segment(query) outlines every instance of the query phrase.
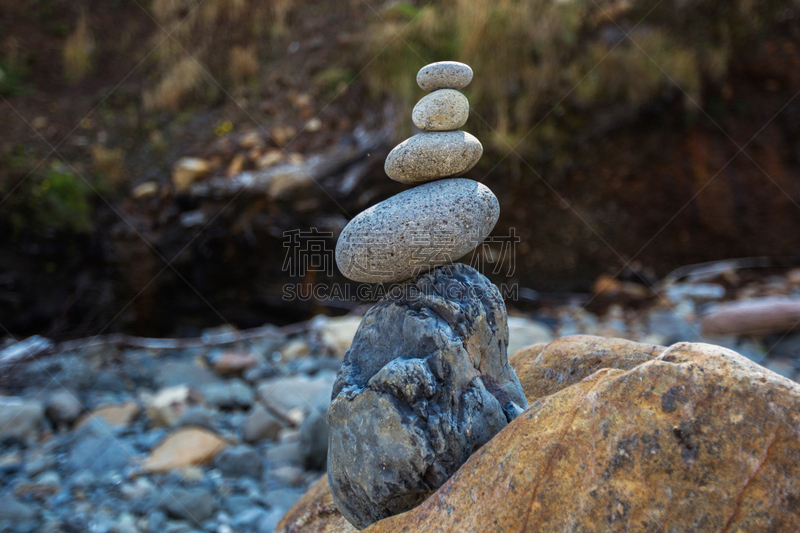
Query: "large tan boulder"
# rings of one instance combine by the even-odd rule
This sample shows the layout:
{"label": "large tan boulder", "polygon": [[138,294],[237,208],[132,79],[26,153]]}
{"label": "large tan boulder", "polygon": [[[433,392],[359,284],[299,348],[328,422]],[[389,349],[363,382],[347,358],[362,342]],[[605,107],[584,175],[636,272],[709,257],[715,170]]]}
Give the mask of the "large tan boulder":
{"label": "large tan boulder", "polygon": [[371,533],[395,531],[541,531],[796,531],[800,526],[800,434],[800,387],[730,351],[709,345],[678,343],[655,358],[629,370],[606,368],[554,394],[542,398],[472,457],[439,491],[414,510],[379,522],[367,530]]}
{"label": "large tan boulder", "polygon": [[284,515],[275,528],[275,533],[354,533],[358,531],[343,517],[334,504],[328,481],[327,475],[323,475],[291,509]]}
{"label": "large tan boulder", "polygon": [[612,339],[587,335],[577,335],[559,339],[548,344],[536,344],[520,350],[509,357],[509,362],[517,374],[530,404],[537,399],[554,393],[589,376],[602,368],[614,368],[628,370],[658,356],[665,348],[661,346],[640,343],[623,339]]}
{"label": "large tan boulder", "polygon": [[[682,343],[664,348],[610,339],[574,336],[531,351],[533,361],[520,355],[514,358],[525,392],[531,391],[531,407],[473,455],[446,484],[414,510],[374,523],[367,532],[602,531],[796,531],[800,529],[800,393],[800,386],[728,350],[711,345]],[[572,377],[570,364],[578,375],[599,368],[583,379]],[[307,531],[346,532],[342,527]],[[342,517],[332,510],[327,525]],[[320,485],[316,499],[329,498]],[[548,358],[552,359],[552,374],[545,373]],[[533,395],[549,390],[556,392],[537,398]]]}

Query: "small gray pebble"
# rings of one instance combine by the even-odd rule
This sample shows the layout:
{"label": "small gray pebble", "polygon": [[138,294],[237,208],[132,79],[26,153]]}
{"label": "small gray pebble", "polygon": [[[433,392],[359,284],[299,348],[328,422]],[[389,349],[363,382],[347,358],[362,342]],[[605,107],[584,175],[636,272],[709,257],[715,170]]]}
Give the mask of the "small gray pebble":
{"label": "small gray pebble", "polygon": [[413,124],[424,131],[447,131],[456,130],[465,124],[469,115],[469,102],[463,94],[455,90],[449,89],[443,89],[432,92],[421,99],[415,106],[412,113]]}
{"label": "small gray pebble", "polygon": [[268,491],[264,497],[264,501],[270,508],[288,510],[303,496],[304,492],[293,489],[282,488]]}
{"label": "small gray pebble", "polygon": [[251,507],[242,511],[235,516],[230,524],[238,531],[251,531],[257,528],[258,525],[269,513],[260,507]]}
{"label": "small gray pebble", "polygon": [[222,409],[249,408],[253,404],[254,400],[253,392],[248,385],[241,380],[237,379],[233,379],[220,383],[213,383],[205,385],[200,389],[204,396],[206,403]]}
{"label": "small gray pebble", "polygon": [[10,494],[0,495],[0,521],[19,522],[19,523],[32,521],[37,514],[35,509],[32,505],[20,502]]}
{"label": "small gray pebble", "polygon": [[467,86],[471,81],[473,77],[473,71],[469,66],[463,63],[452,61],[443,61],[427,65],[420,70],[417,75],[416,80],[420,88],[427,91],[432,91],[445,88],[456,89],[461,89]]}
{"label": "small gray pebble", "polygon": [[283,509],[273,509],[269,511],[267,516],[263,517],[258,526],[257,533],[272,533],[285,512],[287,511]]}
{"label": "small gray pebble", "polygon": [[285,462],[300,465],[303,461],[303,456],[300,443],[296,441],[294,442],[286,442],[275,445],[267,449],[266,457],[269,462],[276,463],[283,463]]}
{"label": "small gray pebble", "polygon": [[176,488],[169,490],[164,490],[160,502],[162,508],[172,517],[189,521],[197,525],[212,517],[217,509],[213,498],[211,494],[201,488],[192,488],[188,489]]}
{"label": "small gray pebble", "polygon": [[25,475],[32,477],[52,468],[56,465],[56,460],[54,456],[42,454],[42,455],[28,461],[24,468]]}
{"label": "small gray pebble", "polygon": [[234,495],[227,498],[224,503],[225,508],[231,515],[235,516],[247,509],[253,507],[254,504],[249,497],[241,495]]}
{"label": "small gray pebble", "polygon": [[280,420],[270,413],[260,404],[256,405],[247,416],[243,424],[242,431],[242,437],[244,441],[249,443],[256,442],[263,439],[275,440],[284,425]]}
{"label": "small gray pebble", "polygon": [[237,477],[248,476],[260,478],[262,473],[262,460],[258,453],[254,449],[247,446],[226,447],[218,456],[215,461],[215,465],[221,472],[224,476]]}
{"label": "small gray pebble", "polygon": [[442,131],[440,132],[425,132],[415,135],[396,146],[386,158],[384,169],[390,178],[401,183],[418,184],[446,177],[458,176],[470,170],[479,160],[483,152],[483,147],[478,139],[465,131]]}
{"label": "small gray pebble", "polygon": [[73,423],[80,415],[83,410],[83,406],[74,393],[66,390],[62,390],[52,394],[47,403],[45,410],[46,415],[55,427],[67,427]]}
{"label": "small gray pebble", "polygon": [[96,486],[97,482],[97,478],[95,474],[89,470],[85,470],[78,473],[71,479],[70,484],[73,488],[78,489],[85,490],[83,491],[89,490]]}
{"label": "small gray pebble", "polygon": [[218,412],[199,405],[191,406],[177,421],[176,426],[180,427],[185,426],[199,426],[214,431],[218,431],[215,421],[219,414]]}

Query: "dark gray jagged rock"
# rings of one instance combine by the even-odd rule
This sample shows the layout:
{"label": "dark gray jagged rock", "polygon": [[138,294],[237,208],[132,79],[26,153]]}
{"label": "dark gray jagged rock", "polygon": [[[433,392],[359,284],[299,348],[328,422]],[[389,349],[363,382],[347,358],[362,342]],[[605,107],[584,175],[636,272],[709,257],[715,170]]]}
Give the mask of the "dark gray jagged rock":
{"label": "dark gray jagged rock", "polygon": [[390,293],[366,314],[339,371],[328,413],[329,434],[328,475],[335,504],[345,517],[358,528],[415,507],[442,484],[477,450],[528,406],[519,382],[507,359],[508,329],[506,311],[499,290],[477,271],[466,265],[458,264],[438,268],[405,285],[403,295]]}

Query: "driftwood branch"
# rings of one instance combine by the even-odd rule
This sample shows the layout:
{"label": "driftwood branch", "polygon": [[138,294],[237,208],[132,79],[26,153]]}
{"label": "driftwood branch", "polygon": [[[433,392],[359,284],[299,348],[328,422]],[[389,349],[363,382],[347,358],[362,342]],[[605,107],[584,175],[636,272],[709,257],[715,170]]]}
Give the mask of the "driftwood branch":
{"label": "driftwood branch", "polygon": [[264,194],[274,199],[284,198],[294,192],[311,186],[330,176],[342,174],[337,193],[347,194],[354,189],[358,182],[366,173],[371,165],[370,154],[386,146],[393,132],[391,128],[385,127],[379,130],[370,130],[359,126],[348,141],[341,143],[324,152],[311,155],[301,162],[283,164],[256,171],[245,171],[231,177],[217,177],[194,184],[189,191],[196,197],[231,197],[241,193]]}
{"label": "driftwood branch", "polygon": [[725,271],[776,266],[776,260],[768,257],[756,257],[752,258],[743,258],[723,260],[683,266],[671,272],[660,281],[654,289],[661,290],[683,278],[687,278],[691,282],[705,281]]}
{"label": "driftwood branch", "polygon": [[0,377],[7,378],[13,367],[46,355],[71,351],[76,351],[98,346],[108,346],[151,349],[155,350],[196,348],[201,347],[212,347],[265,338],[282,339],[286,337],[308,331],[312,321],[306,321],[279,328],[267,326],[238,331],[204,335],[192,338],[149,338],[120,334],[102,335],[56,343],[52,340],[36,335],[0,350]]}

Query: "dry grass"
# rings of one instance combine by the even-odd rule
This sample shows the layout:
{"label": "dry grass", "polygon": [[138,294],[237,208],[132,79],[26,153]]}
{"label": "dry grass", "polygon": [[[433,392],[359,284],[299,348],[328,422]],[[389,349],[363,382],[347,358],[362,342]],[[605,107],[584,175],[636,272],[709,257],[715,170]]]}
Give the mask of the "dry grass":
{"label": "dry grass", "polygon": [[233,46],[230,51],[229,74],[235,85],[242,85],[256,76],[259,71],[259,64],[257,51],[255,46]]}
{"label": "dry grass", "polygon": [[95,47],[95,42],[84,12],[79,18],[74,30],[66,39],[63,50],[63,57],[65,73],[65,77],[72,83],[80,81],[91,71],[93,64],[93,58]]}
{"label": "dry grass", "polygon": [[[522,140],[521,151],[535,152],[544,147],[564,143],[587,123],[587,110],[608,106],[630,110],[630,116],[656,100],[679,93],[676,82],[686,94],[687,110],[695,109],[691,101],[700,102],[704,86],[725,77],[734,36],[755,35],[771,12],[781,9],[778,0],[757,3],[747,0],[735,1],[735,8],[709,0],[694,2],[665,0],[648,14],[654,3],[649,0],[446,0],[432,4],[399,2],[384,9],[383,16],[390,24],[376,24],[370,54],[387,48],[368,75],[374,96],[390,91],[401,98],[408,111],[423,93],[415,84],[415,74],[424,63],[448,59],[462,61],[472,66],[476,77],[466,90],[473,112],[469,130],[479,132],[483,141],[503,149]],[[648,19],[631,34],[636,44],[622,37],[646,14]],[[531,135],[525,136],[535,124],[540,124]],[[490,124],[486,127],[477,113]]]}
{"label": "dry grass", "polygon": [[[191,99],[201,99],[208,95],[198,90],[199,72],[197,66],[191,67],[186,61],[186,51],[199,62],[222,84],[243,85],[255,78],[260,70],[261,58],[268,54],[271,36],[283,33],[287,18],[294,4],[293,0],[206,0],[198,6],[194,0],[153,0],[151,4],[152,13],[162,27],[173,32],[172,37],[180,44],[165,42],[156,52],[158,79],[156,88],[144,94],[147,109],[151,111],[163,110],[174,111]],[[152,37],[157,44],[164,37],[161,32]]]}
{"label": "dry grass", "polygon": [[273,31],[279,34],[284,32],[286,28],[286,18],[294,2],[293,0],[272,0],[270,2],[273,20]]}
{"label": "dry grass", "polygon": [[90,150],[92,161],[92,165],[94,172],[106,180],[108,184],[115,187],[121,185],[125,176],[124,174],[125,164],[125,151],[121,148],[108,148],[98,144],[92,146]]}
{"label": "dry grass", "polygon": [[178,111],[194,96],[198,93],[203,81],[202,67],[193,59],[189,57],[185,57],[169,71],[165,75],[154,89],[145,92],[143,100],[145,110],[149,112],[154,111]]}

